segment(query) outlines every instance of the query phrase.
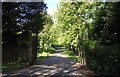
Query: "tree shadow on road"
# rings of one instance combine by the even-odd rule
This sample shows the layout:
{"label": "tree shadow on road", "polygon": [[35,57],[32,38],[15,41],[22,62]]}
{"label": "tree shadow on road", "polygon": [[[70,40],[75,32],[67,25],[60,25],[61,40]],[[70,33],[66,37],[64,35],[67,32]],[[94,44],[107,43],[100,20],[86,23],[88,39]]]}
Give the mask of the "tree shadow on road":
{"label": "tree shadow on road", "polygon": [[7,74],[3,77],[9,77],[7,76],[12,77],[30,77],[45,76],[43,77],[48,76],[50,76],[61,75],[59,76],[64,75],[83,75],[79,73],[81,72],[77,72],[81,69],[79,68],[74,66],[76,63],[77,62],[68,58],[65,58],[56,56],[52,56],[48,58],[47,59],[36,62],[33,66],[26,67],[21,69],[16,70],[6,73]]}

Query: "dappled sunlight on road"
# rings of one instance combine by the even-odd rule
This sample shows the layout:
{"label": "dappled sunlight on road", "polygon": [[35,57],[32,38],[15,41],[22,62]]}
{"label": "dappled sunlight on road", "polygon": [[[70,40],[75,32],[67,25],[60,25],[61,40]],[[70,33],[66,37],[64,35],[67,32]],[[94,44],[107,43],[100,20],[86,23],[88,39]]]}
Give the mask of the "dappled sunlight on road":
{"label": "dappled sunlight on road", "polygon": [[49,54],[49,56],[55,56],[60,57],[67,58],[67,54],[66,56],[63,52],[57,52],[59,53]]}
{"label": "dappled sunlight on road", "polygon": [[76,64],[78,63],[76,61],[69,59],[61,52],[57,52],[59,53],[51,54],[49,55],[50,57],[44,60],[37,61],[34,65],[26,67],[22,69],[12,71],[7,73],[6,75],[10,76],[13,75],[11,76],[15,75],[13,76],[20,75],[27,75],[34,76],[38,75],[36,76],[45,75],[82,75],[84,74],[80,73],[80,66],[79,68]]}

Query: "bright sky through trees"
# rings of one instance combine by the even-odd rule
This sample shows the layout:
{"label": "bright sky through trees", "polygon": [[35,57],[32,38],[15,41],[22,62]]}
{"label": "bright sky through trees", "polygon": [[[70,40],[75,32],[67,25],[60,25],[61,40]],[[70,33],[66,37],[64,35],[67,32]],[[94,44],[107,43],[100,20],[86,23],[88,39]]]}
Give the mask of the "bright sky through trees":
{"label": "bright sky through trees", "polygon": [[53,16],[54,13],[57,8],[57,6],[59,2],[59,0],[45,0],[43,1],[47,4],[48,10],[47,8],[48,14],[49,14]]}

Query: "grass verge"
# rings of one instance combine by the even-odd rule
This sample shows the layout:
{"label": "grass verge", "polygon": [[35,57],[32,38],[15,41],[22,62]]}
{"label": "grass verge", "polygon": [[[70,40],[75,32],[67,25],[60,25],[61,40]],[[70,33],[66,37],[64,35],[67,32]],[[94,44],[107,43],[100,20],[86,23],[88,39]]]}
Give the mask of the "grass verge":
{"label": "grass verge", "polygon": [[37,62],[39,60],[43,60],[48,58],[49,56],[49,52],[41,52],[43,53],[38,53],[37,56]]}
{"label": "grass verge", "polygon": [[78,57],[75,53],[74,55],[74,52],[70,50],[64,49],[64,54],[69,58],[73,60],[78,61]]}
{"label": "grass verge", "polygon": [[2,72],[10,71],[13,70],[21,68],[27,65],[29,65],[29,63],[25,63],[27,62],[21,63],[14,62],[12,63],[2,64]]}

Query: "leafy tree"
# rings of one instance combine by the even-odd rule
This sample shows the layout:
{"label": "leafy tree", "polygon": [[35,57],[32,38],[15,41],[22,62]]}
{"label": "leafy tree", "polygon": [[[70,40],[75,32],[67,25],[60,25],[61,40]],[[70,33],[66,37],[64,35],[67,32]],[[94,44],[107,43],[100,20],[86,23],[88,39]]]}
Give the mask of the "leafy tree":
{"label": "leafy tree", "polygon": [[46,19],[44,23],[45,23],[43,30],[39,33],[40,42],[39,40],[40,44],[40,46],[43,52],[44,49],[48,50],[46,49],[50,48],[53,41],[50,30],[51,30],[51,28],[53,24],[53,23],[52,19],[50,15],[46,15]]}
{"label": "leafy tree", "polygon": [[[16,33],[21,31],[21,32],[25,31],[30,32],[35,34],[33,46],[34,46],[33,49],[34,52],[33,53],[34,57],[33,55],[33,62],[36,59],[37,55],[38,39],[38,34],[43,28],[45,17],[44,17],[46,14],[46,8],[47,10],[46,4],[43,3],[45,2],[19,2],[21,3],[17,2],[13,2],[9,3],[7,2],[3,2],[2,4],[3,8],[2,6],[3,11],[2,16],[3,32],[3,42],[5,42],[4,39],[6,40],[14,38],[12,37],[7,38],[9,39],[5,39],[8,37],[5,35],[8,35],[8,33],[13,34],[13,33],[16,34]],[[14,37],[15,38],[16,40],[16,37]]]}
{"label": "leafy tree", "polygon": [[[96,3],[90,3],[74,2],[61,2],[56,13],[56,17],[58,24],[61,24],[60,28],[62,33],[61,32],[62,36],[63,37],[60,37],[57,39],[64,38],[64,42],[62,39],[62,44],[63,44],[69,47],[70,50],[72,47],[75,53],[76,51],[77,55],[79,50],[79,56],[83,58],[81,59],[85,58],[82,56],[84,56],[83,45],[85,41],[89,40],[89,36],[88,35],[90,31],[91,27],[92,28],[90,24],[91,24],[90,20],[92,20],[93,14],[92,16],[93,10],[92,6]],[[62,9],[65,8],[67,9]],[[58,41],[60,41],[59,39]]]}
{"label": "leafy tree", "polygon": [[[51,33],[53,40],[55,40],[57,44],[65,46],[69,49],[74,51],[78,56],[79,54],[79,59],[80,63],[84,65],[85,64],[89,65],[98,73],[103,73],[103,72],[107,73],[109,72],[110,74],[110,71],[107,71],[112,69],[112,73],[116,71],[119,73],[117,68],[115,67],[119,67],[119,56],[117,59],[115,55],[118,55],[119,38],[119,32],[120,27],[118,26],[120,22],[119,21],[119,10],[120,12],[119,5],[119,1],[118,3],[106,2],[83,2],[65,2],[62,0],[61,1],[55,14],[56,20],[54,24],[51,29],[52,30]],[[115,50],[114,47],[117,45],[113,45],[117,43],[118,45]],[[112,68],[111,64],[115,64],[116,65]],[[110,62],[109,66],[106,65]],[[109,48],[109,47],[113,47],[113,48]],[[111,45],[113,46],[110,46]],[[105,62],[107,63],[104,63]]]}

